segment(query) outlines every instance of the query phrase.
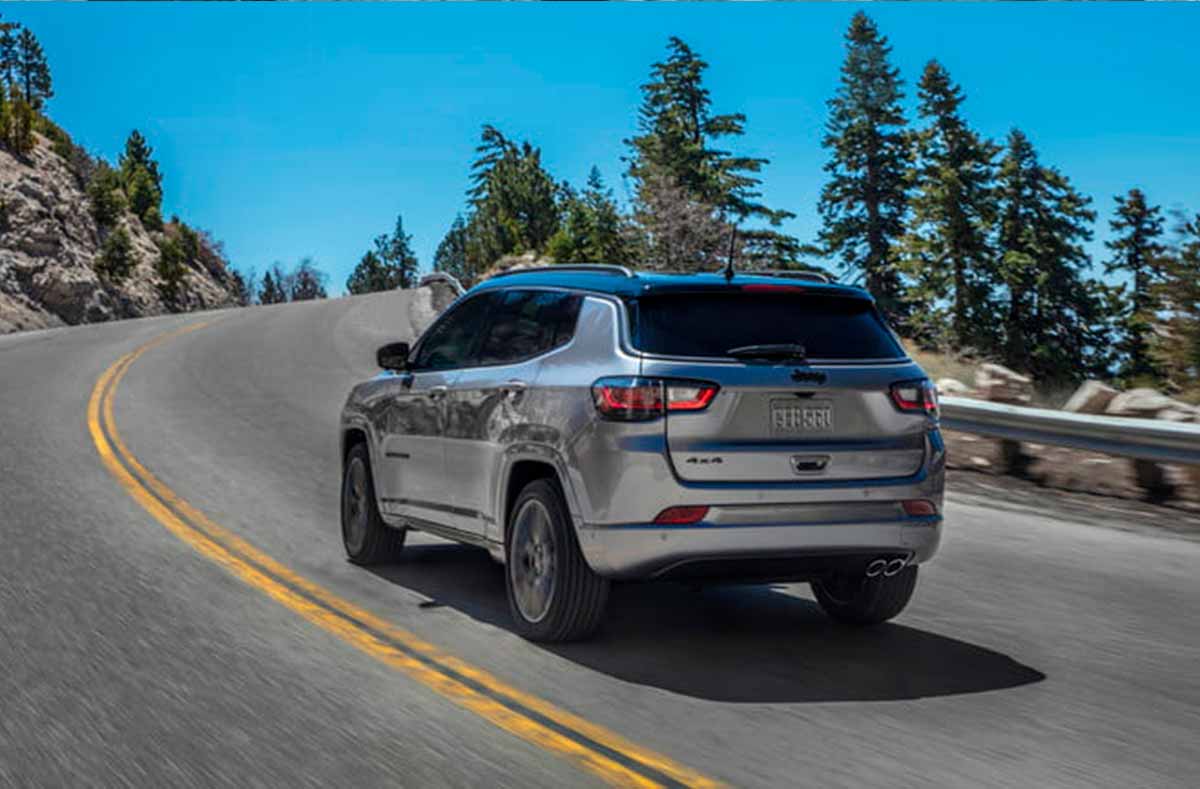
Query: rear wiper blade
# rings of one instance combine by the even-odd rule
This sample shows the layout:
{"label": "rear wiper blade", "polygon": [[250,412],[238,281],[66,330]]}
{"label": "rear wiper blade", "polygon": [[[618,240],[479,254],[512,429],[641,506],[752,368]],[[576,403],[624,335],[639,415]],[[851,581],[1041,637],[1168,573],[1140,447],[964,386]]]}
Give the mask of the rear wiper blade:
{"label": "rear wiper blade", "polygon": [[737,358],[751,358],[806,359],[807,355],[805,346],[797,343],[786,343],[782,344],[766,344],[742,346],[726,350],[726,355]]}

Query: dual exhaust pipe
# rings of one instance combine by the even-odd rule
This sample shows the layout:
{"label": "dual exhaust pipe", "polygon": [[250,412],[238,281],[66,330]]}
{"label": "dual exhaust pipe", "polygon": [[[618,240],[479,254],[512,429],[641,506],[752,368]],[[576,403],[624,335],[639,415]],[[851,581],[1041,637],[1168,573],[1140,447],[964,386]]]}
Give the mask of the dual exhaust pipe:
{"label": "dual exhaust pipe", "polygon": [[887,577],[891,577],[901,572],[908,565],[909,557],[889,559],[881,558],[873,560],[867,567],[865,574],[868,578],[872,578],[882,576]]}

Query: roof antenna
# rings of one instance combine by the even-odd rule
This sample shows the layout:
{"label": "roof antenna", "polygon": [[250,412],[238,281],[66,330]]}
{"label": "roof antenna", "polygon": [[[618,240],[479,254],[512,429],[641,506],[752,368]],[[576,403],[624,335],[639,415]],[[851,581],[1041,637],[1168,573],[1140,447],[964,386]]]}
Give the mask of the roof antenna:
{"label": "roof antenna", "polygon": [[734,266],[735,248],[737,233],[737,225],[733,223],[731,233],[727,261],[723,271],[726,282],[730,282],[734,275]]}

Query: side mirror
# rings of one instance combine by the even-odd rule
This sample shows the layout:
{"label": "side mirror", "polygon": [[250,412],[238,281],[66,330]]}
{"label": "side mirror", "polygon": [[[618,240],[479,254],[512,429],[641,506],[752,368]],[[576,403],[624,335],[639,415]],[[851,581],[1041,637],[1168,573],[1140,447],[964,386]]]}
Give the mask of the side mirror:
{"label": "side mirror", "polygon": [[405,342],[395,342],[382,346],[377,350],[376,357],[378,366],[386,370],[401,372],[405,371],[410,348],[409,344]]}

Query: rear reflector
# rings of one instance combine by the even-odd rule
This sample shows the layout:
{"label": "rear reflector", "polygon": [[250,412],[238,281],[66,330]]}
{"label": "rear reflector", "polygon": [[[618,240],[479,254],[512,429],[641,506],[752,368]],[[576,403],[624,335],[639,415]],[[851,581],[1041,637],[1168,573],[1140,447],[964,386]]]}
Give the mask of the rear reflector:
{"label": "rear reflector", "polygon": [[937,515],[937,510],[933,503],[927,500],[905,500],[901,502],[904,512],[909,516],[920,517]]}
{"label": "rear reflector", "polygon": [[665,509],[653,520],[657,524],[674,525],[693,524],[699,522],[705,518],[709,510],[709,506],[678,506]]}

